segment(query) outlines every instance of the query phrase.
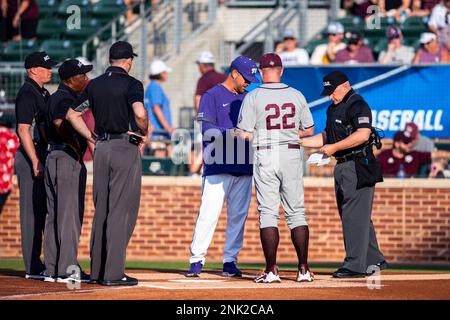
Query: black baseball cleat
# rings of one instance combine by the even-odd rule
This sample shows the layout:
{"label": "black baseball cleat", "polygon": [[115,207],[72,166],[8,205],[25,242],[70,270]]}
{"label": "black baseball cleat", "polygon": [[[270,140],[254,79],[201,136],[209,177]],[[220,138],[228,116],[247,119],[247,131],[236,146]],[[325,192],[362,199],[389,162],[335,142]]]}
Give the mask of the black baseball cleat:
{"label": "black baseball cleat", "polygon": [[365,273],[361,273],[349,270],[349,269],[344,268],[340,268],[332,274],[333,278],[363,278],[367,275]]}
{"label": "black baseball cleat", "polygon": [[372,275],[377,272],[379,272],[388,268],[388,264],[384,259],[382,262],[378,263],[375,265],[369,265],[366,271],[366,275],[368,276]]}
{"label": "black baseball cleat", "polygon": [[138,280],[135,278],[130,277],[126,275],[124,275],[124,277],[118,280],[106,280],[98,281],[97,280],[98,284],[106,286],[134,286],[138,284]]}

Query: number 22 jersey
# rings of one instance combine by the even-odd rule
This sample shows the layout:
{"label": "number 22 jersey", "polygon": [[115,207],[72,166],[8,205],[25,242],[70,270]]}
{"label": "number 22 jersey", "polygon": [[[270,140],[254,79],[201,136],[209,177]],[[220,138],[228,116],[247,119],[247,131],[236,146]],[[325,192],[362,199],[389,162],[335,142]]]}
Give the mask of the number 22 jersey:
{"label": "number 22 jersey", "polygon": [[298,129],[306,130],[314,126],[313,118],[305,98],[301,92],[283,83],[265,83],[247,94],[242,104],[238,120],[237,128],[245,131],[254,133],[253,146],[273,146],[299,142]]}

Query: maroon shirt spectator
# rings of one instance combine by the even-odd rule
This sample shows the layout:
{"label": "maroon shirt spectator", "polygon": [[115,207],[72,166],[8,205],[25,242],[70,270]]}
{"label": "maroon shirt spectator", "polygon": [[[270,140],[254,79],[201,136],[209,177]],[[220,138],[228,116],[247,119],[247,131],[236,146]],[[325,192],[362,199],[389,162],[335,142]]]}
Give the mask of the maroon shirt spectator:
{"label": "maroon shirt spectator", "polygon": [[218,72],[214,69],[214,65],[215,59],[213,54],[209,51],[201,52],[196,62],[202,75],[200,79],[198,80],[196,90],[194,97],[194,107],[197,112],[201,96],[208,90],[216,85],[225,81],[226,75]]}
{"label": "maroon shirt spectator", "polygon": [[399,130],[394,137],[394,144],[392,149],[381,152],[377,157],[380,164],[383,175],[387,177],[397,176],[399,171],[402,166],[406,177],[409,177],[417,175],[420,167],[431,162],[431,153],[423,152],[411,151],[411,138],[405,136],[403,132]]}
{"label": "maroon shirt spectator", "polygon": [[372,52],[368,47],[363,44],[361,34],[358,32],[351,32],[347,39],[347,47],[341,50],[336,53],[336,58],[334,63],[349,63],[347,64],[356,63],[371,63],[375,61]]}
{"label": "maroon shirt spectator", "polygon": [[[36,37],[37,25],[39,17],[39,9],[36,0],[1,0],[2,6],[6,3],[6,16],[2,9],[0,22],[1,36],[1,40],[5,42],[12,39],[16,40],[25,39],[32,39]],[[21,33],[19,35],[19,25]]]}
{"label": "maroon shirt spectator", "polygon": [[441,1],[439,0],[421,0],[421,9],[428,10],[432,11],[431,10]]}

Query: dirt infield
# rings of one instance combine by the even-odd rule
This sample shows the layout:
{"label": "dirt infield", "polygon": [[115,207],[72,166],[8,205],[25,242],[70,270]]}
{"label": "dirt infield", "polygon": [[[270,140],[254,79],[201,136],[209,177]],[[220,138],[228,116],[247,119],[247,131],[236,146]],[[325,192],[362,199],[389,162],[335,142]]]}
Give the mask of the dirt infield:
{"label": "dirt infield", "polygon": [[167,270],[159,271],[130,270],[127,274],[139,278],[139,286],[131,287],[119,287],[109,288],[97,285],[82,284],[79,289],[69,290],[66,284],[52,283],[24,279],[23,274],[15,271],[10,272],[3,270],[0,274],[0,300],[59,300],[63,299],[86,300],[120,299],[153,300],[256,300],[260,299],[269,300],[338,300],[342,299],[351,300],[439,299],[450,300],[450,273],[444,272],[401,272],[385,271],[379,277],[375,276],[363,279],[346,280],[342,279],[333,279],[328,271],[316,273],[315,281],[311,283],[295,283],[295,272],[282,272],[282,282],[275,284],[257,284],[252,281],[256,270],[246,271],[242,279],[226,279],[216,272],[204,272],[200,278],[186,278],[182,271]]}

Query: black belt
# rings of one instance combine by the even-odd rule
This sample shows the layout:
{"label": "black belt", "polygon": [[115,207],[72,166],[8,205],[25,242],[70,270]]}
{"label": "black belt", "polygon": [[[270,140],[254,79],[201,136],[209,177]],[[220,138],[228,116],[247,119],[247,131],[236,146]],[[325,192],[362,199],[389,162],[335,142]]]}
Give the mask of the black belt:
{"label": "black belt", "polygon": [[77,161],[79,161],[79,155],[71,148],[63,144],[51,144],[49,145],[48,146],[48,150],[49,152],[56,151],[62,151],[66,152],[66,153]]}
{"label": "black belt", "polygon": [[[300,145],[298,144],[287,144],[288,149],[300,149]],[[272,146],[257,146],[256,148],[257,150],[261,150],[272,149]]]}
{"label": "black belt", "polygon": [[129,135],[126,133],[119,134],[109,133],[102,133],[104,134],[100,134],[97,138],[98,141],[104,141],[118,139],[128,139]]}
{"label": "black belt", "polygon": [[336,157],[334,158],[337,160],[337,164],[343,163],[345,162],[355,160],[353,159],[367,156],[368,152],[367,151],[368,148],[362,148],[364,149],[355,150],[349,153],[342,156]]}

